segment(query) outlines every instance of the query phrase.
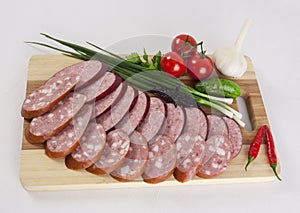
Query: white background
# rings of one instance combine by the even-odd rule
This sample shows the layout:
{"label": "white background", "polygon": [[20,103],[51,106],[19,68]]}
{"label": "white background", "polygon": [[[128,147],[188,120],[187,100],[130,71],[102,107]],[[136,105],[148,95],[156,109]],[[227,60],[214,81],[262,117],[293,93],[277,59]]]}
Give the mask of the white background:
{"label": "white background", "polygon": [[[2,118],[0,124],[1,137],[0,160],[1,164],[0,187],[0,212],[98,212],[102,211],[117,212],[299,212],[300,190],[299,161],[300,142],[299,138],[300,126],[300,94],[299,89],[300,77],[299,62],[300,22],[300,3],[296,0],[266,1],[257,0],[245,1],[239,0],[215,1],[211,0],[199,1],[171,1],[153,0],[145,2],[141,0],[129,1],[100,1],[60,1],[56,0],[42,1],[15,1],[1,1],[0,11],[1,43],[0,60],[1,85],[0,94]],[[204,40],[207,50],[211,53],[218,47],[233,43],[245,17],[252,17],[253,21],[243,45],[243,51],[253,59],[265,105],[274,135],[281,164],[283,181],[253,184],[238,184],[157,188],[124,189],[81,191],[41,192],[34,193],[25,191],[19,181],[19,162],[21,143],[22,119],[20,115],[20,107],[25,95],[25,90],[28,60],[34,54],[50,53],[44,49],[35,49],[25,44],[24,40],[41,40],[39,33],[44,32],[76,42],[92,41],[103,46],[109,46],[117,41],[139,35],[150,34],[157,34],[171,37],[179,33],[188,32],[199,40]],[[152,49],[157,50],[161,47],[157,44],[153,44]],[[143,44],[136,45],[137,51],[142,50]]]}

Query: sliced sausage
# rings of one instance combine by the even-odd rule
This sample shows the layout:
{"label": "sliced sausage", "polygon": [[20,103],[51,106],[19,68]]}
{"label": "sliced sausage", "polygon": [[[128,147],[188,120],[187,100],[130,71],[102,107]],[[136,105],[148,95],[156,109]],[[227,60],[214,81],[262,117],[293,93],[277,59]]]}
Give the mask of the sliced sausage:
{"label": "sliced sausage", "polygon": [[105,64],[99,61],[95,60],[88,60],[90,61],[85,61],[81,63],[85,63],[80,76],[80,79],[76,86],[74,90],[78,90],[91,84],[99,78],[102,77],[107,70],[108,66]]}
{"label": "sliced sausage", "polygon": [[233,158],[235,158],[240,152],[242,148],[242,135],[241,130],[239,126],[234,120],[227,117],[223,117],[224,120],[227,126],[228,130],[228,135],[229,139],[231,142],[233,146]]}
{"label": "sliced sausage", "polygon": [[220,117],[216,115],[209,115],[207,116],[208,122],[208,137],[206,138],[209,138],[215,135],[224,135],[228,136],[228,131],[227,126],[223,119]]}
{"label": "sliced sausage", "polygon": [[116,89],[121,82],[121,81],[120,77],[115,74],[110,72],[106,72],[105,74],[91,84],[81,89],[77,90],[77,92],[83,94],[87,96],[87,102],[89,102],[101,99],[102,98],[109,94]]}
{"label": "sliced sausage", "polygon": [[117,88],[117,89],[103,98],[95,102],[95,111],[93,117],[94,118],[108,111],[111,107],[113,105],[117,103],[123,95],[126,90],[127,87],[126,84],[121,83]]}
{"label": "sliced sausage", "polygon": [[76,93],[71,93],[62,100],[50,111],[40,116],[33,119],[30,123],[25,132],[26,139],[31,143],[41,143],[49,139],[58,133],[67,126],[83,106],[86,100],[86,96]]}
{"label": "sliced sausage", "polygon": [[163,101],[162,101],[158,98],[154,97],[150,97],[150,106],[148,114],[146,116],[145,120],[141,123],[137,129],[137,131],[141,133],[146,139],[149,142],[160,130],[164,128],[164,122],[167,115],[167,110],[165,105]]}
{"label": "sliced sausage", "polygon": [[193,107],[187,107],[184,109],[185,113],[185,124],[182,133],[193,133],[198,134],[204,139],[206,139],[207,136],[208,124],[206,116],[203,111],[197,108]]}
{"label": "sliced sausage", "polygon": [[200,167],[204,157],[205,149],[205,140],[199,135],[192,133],[185,133],[180,136],[176,142],[177,155],[176,168],[174,173],[174,177],[180,182],[185,182],[190,180],[194,178]]}
{"label": "sliced sausage", "polygon": [[150,144],[149,147],[149,158],[147,163],[146,168],[142,176],[145,182],[154,184],[157,183],[164,181],[169,178],[172,174],[175,168],[176,164],[176,158],[177,154],[176,147],[172,139],[166,136],[158,135],[153,140]]}
{"label": "sliced sausage", "polygon": [[101,124],[104,128],[106,132],[107,131],[114,127],[124,116],[127,113],[134,103],[134,100],[136,95],[136,91],[133,87],[129,86],[127,86],[126,90],[123,96],[116,104],[111,107],[111,109],[103,114],[96,118],[96,122]]}
{"label": "sliced sausage", "polygon": [[119,181],[124,182],[130,181],[135,179],[139,177],[144,171],[146,167],[148,156],[148,147],[146,139],[139,133],[135,131],[130,136],[130,147],[125,160],[121,166],[109,174],[113,177],[113,178]]}
{"label": "sliced sausage", "polygon": [[149,96],[144,93],[140,92],[137,98],[136,104],[134,106],[123,118],[116,126],[116,128],[121,129],[128,135],[132,133],[143,120],[147,114],[149,110],[150,103],[150,99]]}
{"label": "sliced sausage", "polygon": [[48,156],[52,158],[59,158],[64,157],[71,153],[77,146],[88,124],[93,111],[93,106],[88,104],[84,106],[71,122],[69,125],[56,135],[49,139],[46,143],[45,147],[45,151]]}
{"label": "sliced sausage", "polygon": [[76,64],[70,66],[63,69],[54,75],[41,86],[35,90],[29,95],[26,98],[23,103],[21,113],[24,118],[30,118],[37,117],[47,112],[51,109],[70,92],[74,88],[84,84],[96,75],[99,74],[102,67],[102,63],[98,61],[87,61],[85,62],[80,62]]}
{"label": "sliced sausage", "polygon": [[84,169],[90,166],[98,160],[103,152],[106,142],[106,134],[103,128],[100,124],[96,124],[95,122],[90,122],[85,132],[80,141],[80,145],[76,147],[76,148],[71,154],[66,157],[65,162],[66,166],[70,169],[77,170]]}
{"label": "sliced sausage", "polygon": [[227,136],[221,135],[214,135],[208,139],[206,143],[205,154],[203,162],[197,174],[199,177],[208,178],[214,177],[218,175],[219,175],[225,171],[232,158],[232,153],[233,149],[232,145]]}
{"label": "sliced sausage", "polygon": [[175,142],[180,135],[183,129],[185,122],[185,116],[183,111],[181,107],[177,106],[176,108],[175,105],[171,103],[167,103],[166,105],[168,114],[167,113],[166,123],[166,127],[164,132],[159,132],[169,137]]}
{"label": "sliced sausage", "polygon": [[97,60],[91,60],[87,61],[83,61],[71,66],[71,67],[63,69],[63,70],[55,74],[55,76],[60,76],[72,73],[80,75],[80,79],[76,86],[75,90],[77,90],[89,84],[95,80],[97,78],[101,77],[107,69],[107,65],[106,65],[101,62]]}
{"label": "sliced sausage", "polygon": [[40,116],[47,112],[51,109],[71,91],[75,86],[79,80],[81,76],[74,74],[69,74],[69,75],[57,77],[52,77],[48,80],[40,87],[32,92],[29,96],[26,97],[23,104],[21,113],[24,118],[31,118]]}
{"label": "sliced sausage", "polygon": [[128,136],[124,131],[117,129],[115,130],[110,132],[107,136],[107,143],[105,147],[104,151],[99,160],[94,163],[93,165],[88,168],[87,169],[88,172],[99,175],[109,173],[119,167],[125,161],[125,157],[128,153],[130,144],[130,140]]}

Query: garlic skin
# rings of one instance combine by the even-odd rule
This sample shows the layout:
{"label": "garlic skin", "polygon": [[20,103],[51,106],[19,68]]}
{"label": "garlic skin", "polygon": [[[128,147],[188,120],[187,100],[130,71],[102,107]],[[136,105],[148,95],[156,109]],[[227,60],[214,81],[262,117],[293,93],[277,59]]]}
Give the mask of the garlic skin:
{"label": "garlic skin", "polygon": [[231,46],[231,47],[220,48],[215,51],[213,55],[213,60],[217,69],[223,74],[226,76],[237,78],[242,76],[245,72],[247,69],[247,62],[244,56],[240,50],[235,46]]}

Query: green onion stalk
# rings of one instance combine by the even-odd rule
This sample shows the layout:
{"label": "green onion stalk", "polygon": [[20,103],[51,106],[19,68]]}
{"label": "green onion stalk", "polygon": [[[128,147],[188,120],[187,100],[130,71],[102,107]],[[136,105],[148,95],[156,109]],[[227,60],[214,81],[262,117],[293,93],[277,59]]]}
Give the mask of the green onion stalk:
{"label": "green onion stalk", "polygon": [[232,104],[233,99],[229,98],[222,98],[209,95],[200,92],[191,87],[187,86],[177,79],[169,76],[164,72],[156,70],[145,71],[145,67],[130,62],[121,57],[102,48],[89,42],[86,43],[103,52],[96,51],[79,45],[55,38],[46,34],[42,33],[42,35],[49,39],[53,40],[71,49],[70,51],[40,42],[26,42],[28,43],[42,46],[56,50],[60,52],[64,55],[83,60],[98,60],[103,62],[110,66],[108,70],[117,74],[128,83],[142,90],[147,91],[158,90],[171,95],[170,96],[175,102],[177,104],[185,106],[191,100],[199,105],[204,105],[217,110],[229,117],[233,119],[239,124],[244,127],[245,125],[241,118],[241,114],[226,104]]}

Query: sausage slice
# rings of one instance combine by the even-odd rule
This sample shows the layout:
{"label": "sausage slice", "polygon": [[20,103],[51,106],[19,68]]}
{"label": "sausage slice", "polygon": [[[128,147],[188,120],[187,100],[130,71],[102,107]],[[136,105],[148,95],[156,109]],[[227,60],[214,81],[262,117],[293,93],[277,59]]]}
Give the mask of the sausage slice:
{"label": "sausage slice", "polygon": [[158,135],[151,142],[149,146],[149,158],[147,163],[146,168],[142,176],[145,182],[155,184],[164,181],[169,178],[172,174],[175,168],[176,164],[176,158],[177,154],[176,147],[172,139],[166,136]]}
{"label": "sausage slice", "polygon": [[110,132],[107,136],[107,142],[103,153],[99,159],[93,165],[88,168],[87,169],[88,172],[98,175],[109,173],[119,167],[125,161],[125,157],[127,154],[129,150],[130,141],[128,136],[124,131],[117,129],[115,130]]}
{"label": "sausage slice", "polygon": [[45,151],[48,156],[52,158],[59,158],[64,157],[71,153],[77,146],[88,124],[93,111],[93,106],[91,105],[85,105],[66,128],[65,128],[60,132],[56,135],[49,139],[46,143],[45,147]]}
{"label": "sausage slice", "polygon": [[99,74],[102,69],[102,63],[98,61],[84,61],[70,66],[63,69],[51,77],[42,85],[26,97],[22,106],[21,115],[25,118],[29,119],[35,117],[37,117],[47,112],[53,108],[60,101],[75,88],[75,86],[79,87],[83,85],[95,76]]}
{"label": "sausage slice", "polygon": [[239,126],[234,120],[227,117],[223,117],[224,120],[227,126],[228,130],[228,135],[229,139],[231,142],[233,146],[233,158],[235,158],[240,152],[242,148],[242,134],[241,130]]}
{"label": "sausage slice", "polygon": [[226,124],[222,118],[216,115],[209,115],[207,116],[208,122],[208,134],[207,138],[209,139],[211,137],[215,135],[223,135],[228,136],[228,129]]}
{"label": "sausage slice", "polygon": [[176,142],[177,154],[176,168],[174,173],[174,177],[180,182],[185,182],[190,180],[194,178],[200,167],[204,157],[205,149],[205,140],[199,135],[192,133],[186,133],[182,135],[181,135]]}
{"label": "sausage slice", "polygon": [[232,145],[227,136],[221,135],[214,135],[208,139],[206,143],[205,154],[203,162],[197,174],[199,177],[206,178],[211,178],[219,175],[225,171],[232,158],[232,153],[233,149]]}
{"label": "sausage slice", "polygon": [[130,145],[128,153],[127,152],[126,158],[122,165],[112,172],[110,174],[113,178],[119,181],[124,182],[131,181],[139,177],[144,171],[145,170],[148,158],[148,147],[146,139],[139,133],[135,131],[130,136]]}
{"label": "sausage slice", "polygon": [[96,118],[96,122],[101,124],[104,128],[106,132],[107,131],[113,128],[126,114],[129,111],[133,104],[135,104],[134,100],[136,95],[136,91],[133,87],[129,86],[127,86],[126,90],[123,96],[116,104],[111,107],[111,109],[103,114]]}
{"label": "sausage slice", "polygon": [[187,107],[183,110],[185,111],[185,116],[186,118],[184,128],[182,132],[183,133],[192,133],[199,134],[204,140],[205,138],[206,140],[208,127],[207,118],[204,112],[198,108],[194,107]]}
{"label": "sausage slice", "polygon": [[167,115],[167,110],[165,105],[163,101],[162,101],[158,98],[154,97],[150,97],[150,106],[148,114],[146,116],[145,120],[141,123],[137,129],[137,131],[141,133],[146,139],[148,142],[162,129],[164,129],[164,125],[165,119]]}
{"label": "sausage slice", "polygon": [[136,102],[134,106],[122,119],[116,126],[116,128],[121,129],[129,135],[130,134],[136,129],[139,124],[143,121],[149,110],[150,103],[150,99],[149,96],[144,93],[142,93],[140,92],[138,96],[135,98],[137,98]]}
{"label": "sausage slice", "polygon": [[166,126],[165,130],[160,132],[160,133],[169,137],[175,142],[180,135],[183,129],[185,122],[185,117],[184,112],[181,107],[177,106],[176,108],[173,103],[167,103],[166,105],[168,114],[167,115],[166,122]]}
{"label": "sausage slice", "polygon": [[97,124],[94,122],[90,122],[85,132],[80,141],[80,143],[72,153],[66,157],[65,162],[66,166],[70,169],[77,170],[84,169],[90,166],[100,158],[100,157],[103,152],[106,142],[106,134],[103,127],[99,124]]}
{"label": "sausage slice", "polygon": [[67,126],[83,106],[86,100],[86,96],[76,93],[71,93],[62,100],[50,111],[40,116],[33,119],[32,120],[26,130],[25,135],[27,140],[31,143],[41,143],[49,139],[58,133]]}

